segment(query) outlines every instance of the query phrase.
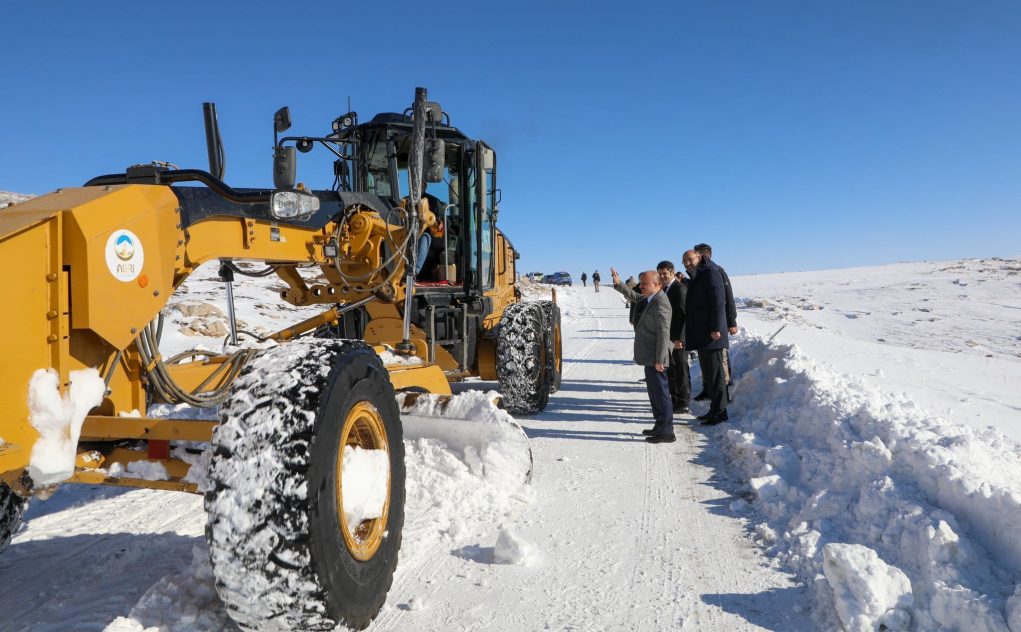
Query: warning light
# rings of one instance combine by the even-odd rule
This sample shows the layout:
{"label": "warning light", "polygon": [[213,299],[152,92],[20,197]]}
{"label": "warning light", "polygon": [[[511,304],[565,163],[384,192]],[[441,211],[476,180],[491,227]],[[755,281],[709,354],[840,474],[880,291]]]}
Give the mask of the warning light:
{"label": "warning light", "polygon": [[149,281],[147,275],[141,274],[138,279],[138,283],[141,288],[146,288],[148,284]]}

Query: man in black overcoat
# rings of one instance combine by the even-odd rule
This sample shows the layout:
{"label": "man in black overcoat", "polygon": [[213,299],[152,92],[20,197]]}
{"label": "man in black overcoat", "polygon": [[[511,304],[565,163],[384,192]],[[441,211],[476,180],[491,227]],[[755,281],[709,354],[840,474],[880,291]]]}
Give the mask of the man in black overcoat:
{"label": "man in black overcoat", "polygon": [[684,344],[688,350],[697,351],[702,372],[704,389],[710,398],[710,409],[706,414],[698,417],[705,425],[714,425],[728,420],[727,405],[728,401],[727,380],[724,372],[722,354],[729,344],[724,283],[719,268],[704,260],[694,249],[684,253],[682,261],[691,278],[687,291],[685,334]]}
{"label": "man in black overcoat", "polygon": [[[704,242],[692,247],[704,260],[709,260],[710,265],[715,265],[719,270],[722,276],[725,290],[728,333],[735,336],[738,332],[736,319],[737,314],[732,285],[726,270],[712,259],[712,247]],[[732,378],[729,359],[729,349],[724,349],[723,356],[724,373],[728,384],[728,395],[732,395]],[[709,398],[704,391],[695,397],[696,401],[703,401]]]}
{"label": "man in black overcoat", "polygon": [[687,352],[684,347],[685,308],[687,289],[686,280],[676,279],[674,263],[664,260],[657,265],[657,270],[663,290],[668,297],[672,310],[672,316],[670,328],[671,352],[671,360],[668,372],[669,384],[673,413],[686,414],[690,413],[689,404],[691,393],[689,366],[687,360]]}

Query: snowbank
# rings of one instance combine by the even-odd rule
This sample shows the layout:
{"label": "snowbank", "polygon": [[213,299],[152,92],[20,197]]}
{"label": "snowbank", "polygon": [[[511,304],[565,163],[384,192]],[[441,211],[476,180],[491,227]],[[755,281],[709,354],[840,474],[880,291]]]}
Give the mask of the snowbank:
{"label": "snowbank", "polygon": [[[730,352],[738,382],[736,402],[730,406],[732,426],[724,435],[732,460],[744,475],[756,509],[767,518],[756,530],[770,551],[815,588],[821,602],[831,601],[848,629],[869,629],[851,621],[878,621],[895,604],[917,629],[1007,630],[1007,601],[1021,577],[1021,465],[1016,446],[994,430],[981,431],[953,424],[927,413],[906,397],[888,397],[860,378],[842,375],[803,356],[795,346],[767,344],[763,339],[741,336]],[[912,601],[883,601],[906,593],[895,578],[901,572],[910,578]],[[861,546],[854,555],[827,546],[833,543]],[[874,586],[877,580],[881,586],[897,585],[895,595]],[[907,625],[897,615],[886,626]]]}

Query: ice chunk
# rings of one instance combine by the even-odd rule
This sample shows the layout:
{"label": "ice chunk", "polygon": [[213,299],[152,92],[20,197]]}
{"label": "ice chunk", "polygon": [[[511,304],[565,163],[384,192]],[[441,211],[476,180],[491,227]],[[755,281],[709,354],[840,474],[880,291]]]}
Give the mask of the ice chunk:
{"label": "ice chunk", "polygon": [[493,555],[495,563],[519,565],[526,565],[534,556],[534,546],[505,527],[500,530],[494,549]]}
{"label": "ice chunk", "polygon": [[130,462],[126,466],[120,463],[115,463],[108,469],[108,476],[115,478],[130,478],[154,481],[169,480],[170,477],[164,465],[159,461],[138,461]]}
{"label": "ice chunk", "polygon": [[845,630],[852,632],[870,632],[878,628],[880,624],[892,629],[901,629],[907,619],[907,611],[914,601],[910,581],[903,571],[887,564],[871,549],[862,545],[831,543],[823,548],[823,568],[826,579],[832,590],[836,609]]}

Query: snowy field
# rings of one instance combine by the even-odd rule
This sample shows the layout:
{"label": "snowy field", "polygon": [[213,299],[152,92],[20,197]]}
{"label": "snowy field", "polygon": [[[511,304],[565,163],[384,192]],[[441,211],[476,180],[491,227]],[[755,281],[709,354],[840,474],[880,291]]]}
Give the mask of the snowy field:
{"label": "snowy field", "polygon": [[[876,630],[1021,630],[1021,596],[1013,597],[1021,576],[1021,333],[1021,260],[991,259],[733,278],[742,332],[732,344],[736,396],[729,423],[706,429],[679,418],[676,444],[648,445],[638,433],[652,423],[639,368],[630,363],[632,336],[621,297],[611,289],[557,288],[563,314],[565,371],[563,387],[539,416],[517,419],[529,438],[535,462],[527,485],[521,436],[495,431],[487,443],[470,445],[415,432],[417,419],[408,418],[406,528],[395,584],[373,630]],[[200,497],[164,492],[64,485],[50,500],[33,502],[24,525],[0,560],[0,630],[83,631],[225,630],[233,628],[212,587]],[[224,332],[224,292],[207,265],[172,302],[164,353],[197,345],[219,348]],[[235,288],[244,329],[269,332],[305,315],[274,300],[274,281],[242,279]],[[486,396],[494,383],[459,384],[456,415],[471,417],[482,430],[512,427]],[[549,288],[530,286],[530,298],[546,297]]]}

